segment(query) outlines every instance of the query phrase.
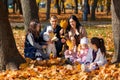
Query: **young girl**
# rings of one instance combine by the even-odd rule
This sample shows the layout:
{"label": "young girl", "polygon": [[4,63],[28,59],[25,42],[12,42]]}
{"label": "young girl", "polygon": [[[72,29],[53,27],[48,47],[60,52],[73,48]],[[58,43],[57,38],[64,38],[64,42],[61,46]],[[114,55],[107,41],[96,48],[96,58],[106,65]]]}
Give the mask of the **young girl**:
{"label": "young girl", "polygon": [[50,26],[48,26],[46,32],[44,32],[43,37],[44,40],[48,43],[47,46],[47,54],[50,55],[50,53],[53,53],[53,56],[56,57],[56,51],[55,42],[53,42],[58,40],[58,39],[53,32],[53,28]]}
{"label": "young girl", "polygon": [[69,60],[73,63],[76,58],[77,49],[76,42],[75,38],[73,37],[71,37],[70,40],[67,40],[66,43],[68,47],[68,51],[67,49],[64,53],[66,59],[71,59]]}
{"label": "young girl", "polygon": [[101,66],[102,66],[107,62],[106,57],[106,50],[104,44],[104,40],[101,38],[93,37],[91,40],[91,49],[89,49],[86,62],[85,61],[85,65],[84,63],[81,68],[82,68],[83,71],[91,71],[97,69]]}
{"label": "young girl", "polygon": [[88,47],[88,39],[86,37],[82,37],[84,38],[81,38],[80,43],[78,47],[77,58],[78,59],[74,60],[82,64],[86,61],[86,59],[88,52],[89,48]]}
{"label": "young girl", "polygon": [[40,30],[40,23],[37,21],[32,21],[31,20],[30,25],[27,32],[25,40],[25,44],[24,51],[25,55],[24,53],[25,57],[26,57],[30,58],[34,60],[36,60],[34,59],[40,60],[48,58],[48,56],[47,55],[43,53],[43,49],[46,48],[46,45],[40,45],[40,38],[39,34]]}

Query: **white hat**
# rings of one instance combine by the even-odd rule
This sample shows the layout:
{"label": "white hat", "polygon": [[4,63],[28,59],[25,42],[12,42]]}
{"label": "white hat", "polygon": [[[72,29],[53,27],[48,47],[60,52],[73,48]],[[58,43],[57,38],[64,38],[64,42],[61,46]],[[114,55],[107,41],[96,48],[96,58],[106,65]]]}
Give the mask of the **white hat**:
{"label": "white hat", "polygon": [[47,28],[46,32],[53,31],[53,30],[52,26],[47,26]]}
{"label": "white hat", "polygon": [[88,39],[86,37],[82,37],[84,38],[81,38],[80,43],[81,44],[88,44]]}

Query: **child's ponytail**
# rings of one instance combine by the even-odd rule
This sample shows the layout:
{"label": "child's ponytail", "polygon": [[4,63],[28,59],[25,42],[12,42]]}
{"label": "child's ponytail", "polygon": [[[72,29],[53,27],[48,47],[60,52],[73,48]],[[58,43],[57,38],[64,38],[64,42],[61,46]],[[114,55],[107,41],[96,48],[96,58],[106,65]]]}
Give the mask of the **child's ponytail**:
{"label": "child's ponytail", "polygon": [[99,38],[100,45],[100,49],[101,51],[104,55],[105,57],[106,53],[106,49],[104,44],[104,40],[101,38]]}
{"label": "child's ponytail", "polygon": [[91,43],[96,45],[97,48],[100,48],[101,51],[104,56],[106,56],[106,49],[104,44],[104,40],[102,38],[94,37],[91,39]]}

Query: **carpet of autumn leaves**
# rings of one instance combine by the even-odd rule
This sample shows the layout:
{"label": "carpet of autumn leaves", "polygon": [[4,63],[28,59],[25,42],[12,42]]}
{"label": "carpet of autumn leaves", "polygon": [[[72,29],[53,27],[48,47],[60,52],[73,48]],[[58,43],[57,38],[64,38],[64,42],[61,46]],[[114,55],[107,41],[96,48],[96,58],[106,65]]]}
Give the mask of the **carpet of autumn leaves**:
{"label": "carpet of autumn leaves", "polygon": [[[12,71],[8,70],[4,72],[0,72],[0,80],[119,80],[120,78],[120,66],[119,64],[115,65],[116,64],[111,64],[109,60],[111,60],[112,56],[114,53],[113,42],[112,37],[112,33],[111,26],[104,27],[90,26],[86,26],[87,34],[88,32],[88,37],[89,39],[94,36],[98,36],[104,38],[106,47],[108,52],[107,54],[108,64],[107,64],[99,69],[100,70],[95,70],[91,72],[82,72],[81,69],[81,65],[77,63],[73,64],[74,65],[66,64],[65,65],[65,60],[60,58],[55,58],[57,59],[52,58],[49,60],[44,60],[39,62],[30,60],[31,59],[26,59],[27,63],[23,64],[21,64],[20,69],[21,70]],[[17,47],[21,55],[23,56],[25,54],[23,53],[24,47],[25,31],[23,29],[13,28],[13,31]]]}
{"label": "carpet of autumn leaves", "polygon": [[[72,14],[76,15],[79,20],[81,21],[82,19],[82,11],[78,10],[78,14],[74,14],[74,10],[72,10],[66,9],[66,13],[65,15],[62,11],[60,15],[58,15],[57,14],[57,9],[53,9],[55,8],[51,9],[51,15],[57,15],[57,16],[58,18],[58,19],[62,20],[63,19],[68,19]],[[19,12],[17,12],[14,14],[12,9],[9,9],[9,21],[14,23],[15,22],[19,22],[17,23],[24,22],[23,17]],[[96,21],[111,21],[111,13],[110,15],[106,15],[106,12],[96,12]],[[38,16],[39,14],[40,20],[41,22],[45,22],[46,20],[46,10],[44,8],[40,8],[39,11]],[[91,18],[89,14],[88,17],[88,21],[91,21]]]}

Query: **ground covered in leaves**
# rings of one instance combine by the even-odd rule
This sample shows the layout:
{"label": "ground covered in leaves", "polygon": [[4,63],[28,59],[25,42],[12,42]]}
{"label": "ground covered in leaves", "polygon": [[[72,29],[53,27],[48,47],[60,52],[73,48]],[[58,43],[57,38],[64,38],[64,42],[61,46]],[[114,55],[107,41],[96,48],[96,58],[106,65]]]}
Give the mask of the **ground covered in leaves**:
{"label": "ground covered in leaves", "polygon": [[[74,15],[72,14],[76,15],[79,20],[82,21],[82,11],[80,10],[78,10],[78,14],[74,14],[74,11],[75,10],[67,9],[66,8],[66,12],[65,15],[62,11],[60,15],[57,14],[57,9],[51,8],[51,12],[50,15],[57,15],[58,19],[60,20],[64,19],[68,19],[71,15]],[[24,22],[23,17],[19,12],[13,13],[13,10],[11,9],[9,9],[9,21],[15,23],[20,23]],[[106,12],[96,12],[96,21],[111,21],[111,14],[107,15]],[[40,18],[39,18],[41,22],[45,22],[46,20],[46,10],[44,8],[40,8],[39,11],[38,15],[39,15]],[[91,21],[91,15],[88,15],[88,21]]]}
{"label": "ground covered in leaves", "polygon": [[[65,62],[66,60],[59,58],[55,58],[57,59],[52,58],[49,60],[39,62],[30,60],[31,59],[26,59],[27,63],[23,64],[20,66],[20,70],[14,71],[12,71],[8,70],[4,72],[0,72],[0,80],[119,80],[120,78],[120,66],[118,63],[117,65],[113,64],[110,63],[111,58],[114,53],[114,49],[112,35],[112,31],[111,26],[104,27],[94,26],[86,26],[87,34],[88,32],[88,37],[89,39],[94,36],[96,36],[104,38],[106,47],[107,49],[107,54],[108,64],[107,64],[99,69],[91,72],[82,72],[81,69],[81,65],[77,63],[73,64],[75,65],[65,64]],[[23,53],[24,47],[25,31],[24,32],[23,28],[13,28],[13,31],[17,47],[21,55],[23,56],[25,54]]]}

